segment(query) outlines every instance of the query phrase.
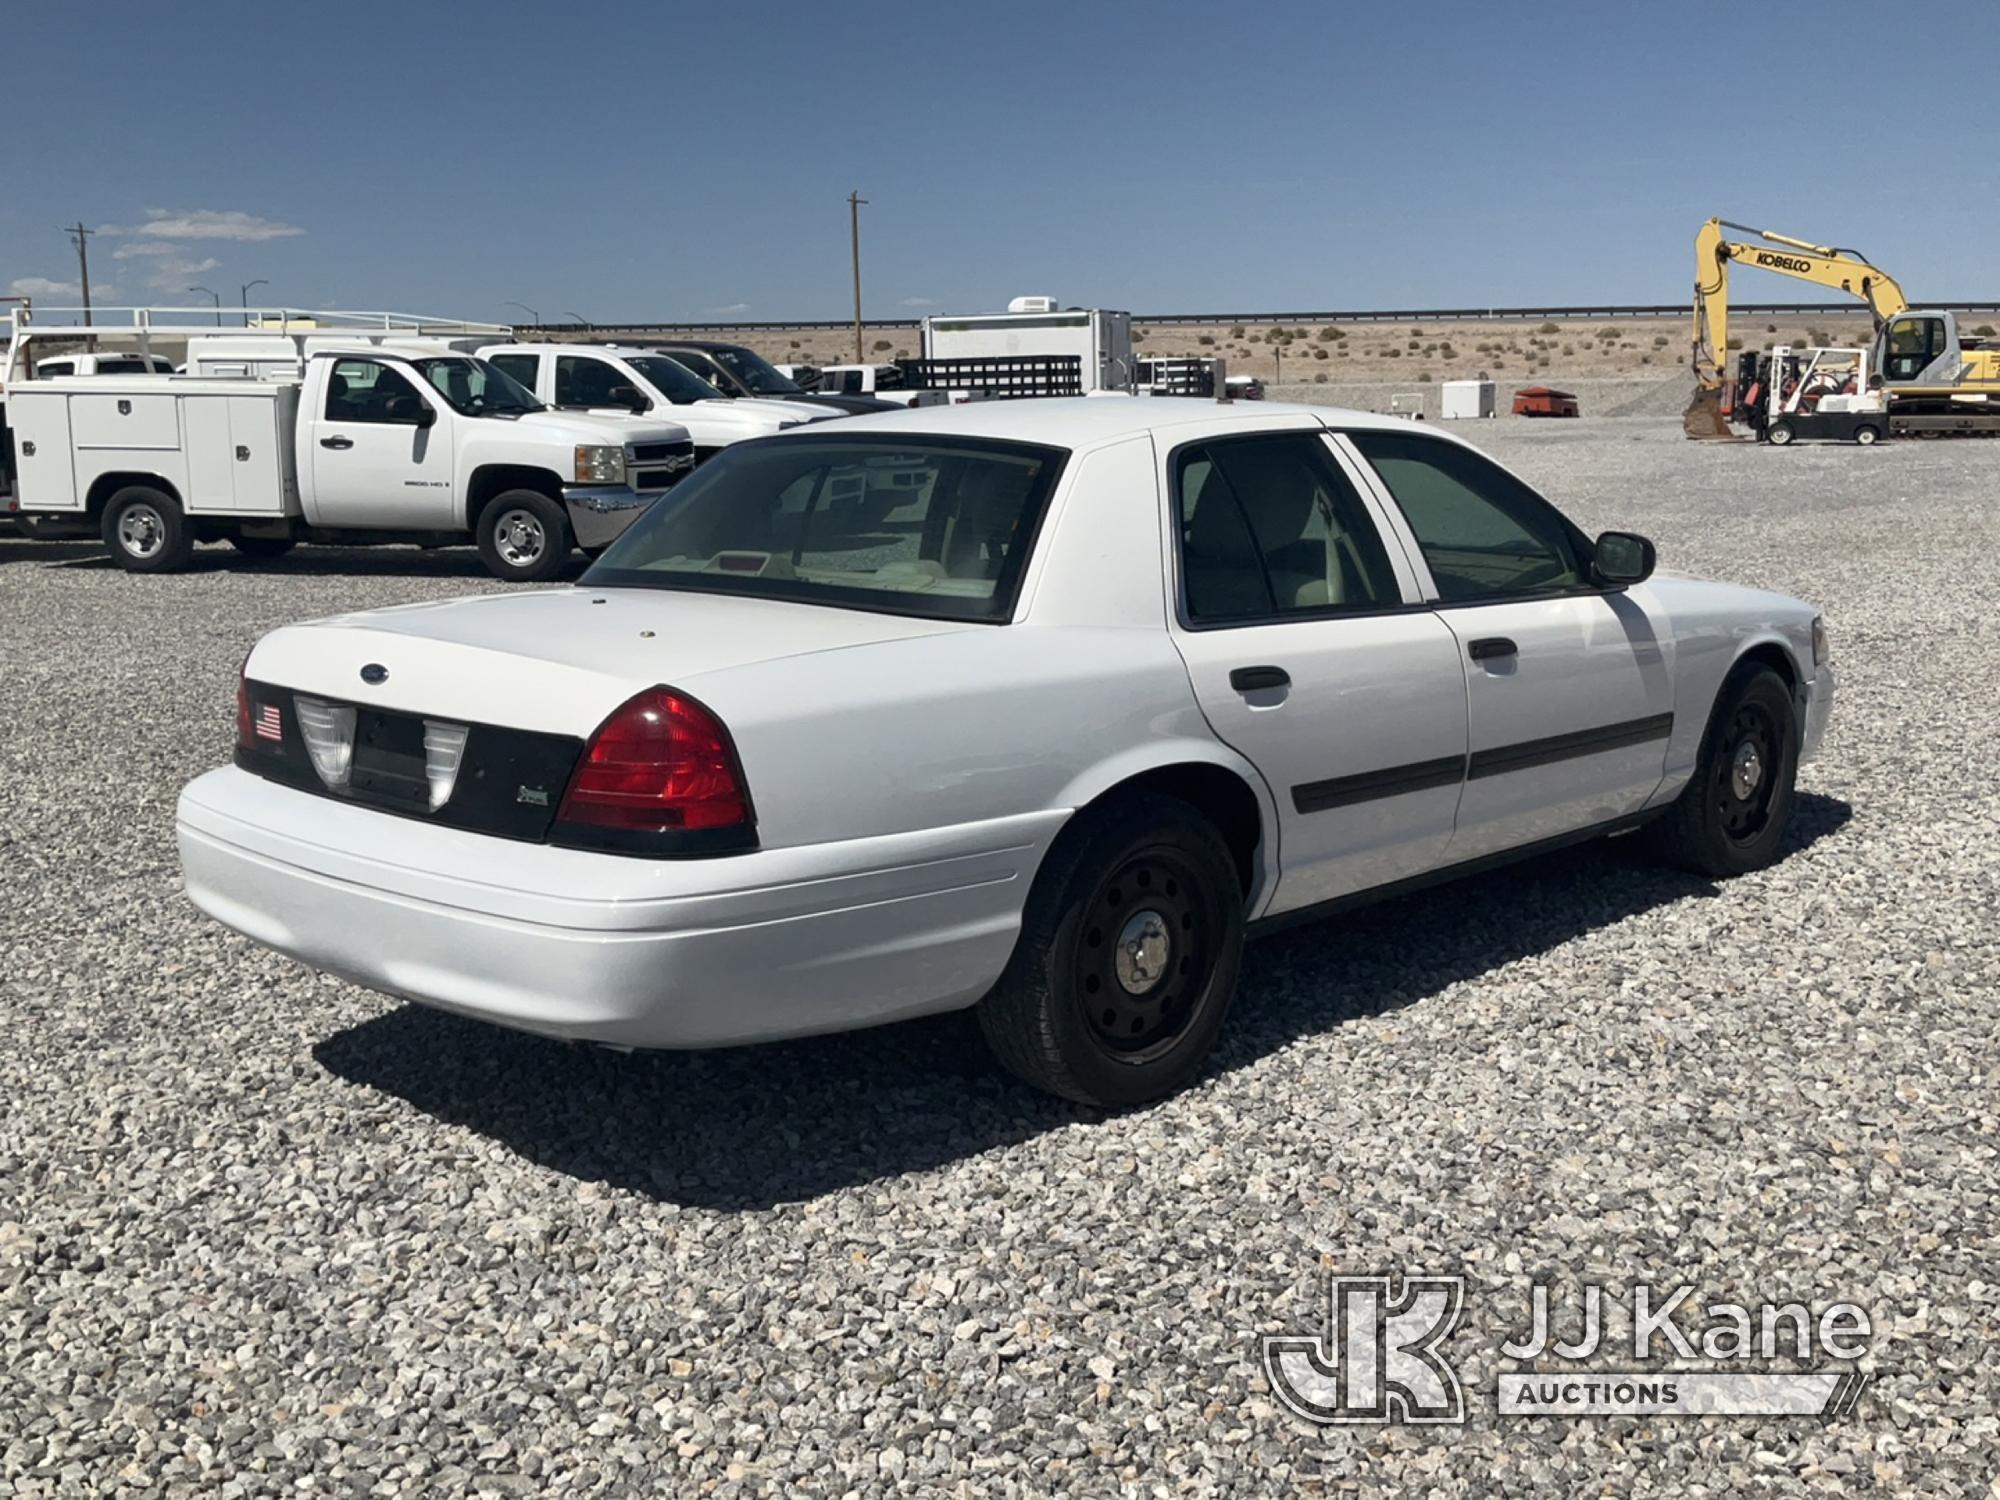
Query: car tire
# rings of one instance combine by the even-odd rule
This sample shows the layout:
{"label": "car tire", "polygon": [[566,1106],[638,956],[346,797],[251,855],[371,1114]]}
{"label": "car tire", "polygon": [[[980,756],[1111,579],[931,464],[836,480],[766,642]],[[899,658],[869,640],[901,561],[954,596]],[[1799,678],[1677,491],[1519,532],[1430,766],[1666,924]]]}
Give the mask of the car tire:
{"label": "car tire", "polygon": [[1711,877],[1735,876],[1768,866],[1776,860],[1793,811],[1799,744],[1796,704],[1783,678],[1769,667],[1751,664],[1732,673],[1718,695],[1691,778],[1670,810],[1647,829],[1657,852],[1674,864]]}
{"label": "car tire", "polygon": [[1767,440],[1774,446],[1787,446],[1793,442],[1796,434],[1790,423],[1780,421],[1770,425],[1767,434]]}
{"label": "car tire", "polygon": [[1131,795],[1089,811],[1059,839],[1033,883],[1014,953],[999,983],[976,1007],[980,1028],[993,1054],[1007,1069],[1038,1088],[1095,1106],[1121,1109],[1175,1092],[1197,1073],[1212,1048],[1235,990],[1244,932],[1243,894],[1234,858],[1214,825],[1183,801],[1155,795]]}
{"label": "car tire", "polygon": [[233,534],[227,538],[231,545],[246,558],[254,560],[269,560],[284,556],[295,547],[296,539],[288,537],[274,537]]}
{"label": "car tire", "polygon": [[1878,442],[1882,435],[1880,429],[1873,425],[1863,424],[1856,429],[1855,436],[1856,443],[1863,446],[1871,446]]}
{"label": "car tire", "polygon": [[121,488],[112,495],[104,511],[101,526],[103,541],[123,570],[139,573],[169,572],[186,564],[195,542],[179,503],[170,494],[150,486],[137,485]]}
{"label": "car tire", "polygon": [[479,514],[477,540],[480,555],[490,573],[504,581],[522,583],[546,581],[556,576],[567,563],[573,540],[567,515],[559,503],[539,491],[515,488],[494,497]]}

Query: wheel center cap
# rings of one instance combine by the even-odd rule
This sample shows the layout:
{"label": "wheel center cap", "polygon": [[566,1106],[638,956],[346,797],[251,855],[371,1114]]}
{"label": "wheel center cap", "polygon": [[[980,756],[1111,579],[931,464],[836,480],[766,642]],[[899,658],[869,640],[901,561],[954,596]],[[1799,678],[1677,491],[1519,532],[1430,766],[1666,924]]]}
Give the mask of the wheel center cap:
{"label": "wheel center cap", "polygon": [[1170,931],[1164,919],[1158,912],[1148,909],[1135,914],[1127,922],[1118,936],[1115,954],[1115,969],[1121,987],[1128,993],[1137,995],[1146,993],[1159,983],[1167,968],[1171,950]]}
{"label": "wheel center cap", "polygon": [[1761,756],[1755,742],[1746,741],[1738,747],[1732,760],[1731,775],[1732,789],[1738,801],[1747,801],[1760,785],[1763,773]]}

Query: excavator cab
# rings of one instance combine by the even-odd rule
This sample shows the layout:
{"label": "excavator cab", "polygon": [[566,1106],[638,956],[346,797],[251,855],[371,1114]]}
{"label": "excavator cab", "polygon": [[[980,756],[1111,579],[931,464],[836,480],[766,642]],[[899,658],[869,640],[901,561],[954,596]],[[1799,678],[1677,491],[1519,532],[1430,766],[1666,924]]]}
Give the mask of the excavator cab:
{"label": "excavator cab", "polygon": [[1888,382],[1899,384],[1952,383],[1957,379],[1961,359],[1955,321],[1949,313],[1915,312],[1892,316],[1884,325],[1878,363]]}

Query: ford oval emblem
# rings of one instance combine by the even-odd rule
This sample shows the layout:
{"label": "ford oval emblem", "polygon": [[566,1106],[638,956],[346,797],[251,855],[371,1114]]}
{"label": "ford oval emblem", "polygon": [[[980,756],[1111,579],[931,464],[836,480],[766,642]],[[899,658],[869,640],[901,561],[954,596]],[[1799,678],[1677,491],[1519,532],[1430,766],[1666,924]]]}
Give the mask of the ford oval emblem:
{"label": "ford oval emblem", "polygon": [[360,676],[363,681],[371,685],[377,685],[385,681],[389,674],[387,668],[378,663],[368,663],[360,669]]}

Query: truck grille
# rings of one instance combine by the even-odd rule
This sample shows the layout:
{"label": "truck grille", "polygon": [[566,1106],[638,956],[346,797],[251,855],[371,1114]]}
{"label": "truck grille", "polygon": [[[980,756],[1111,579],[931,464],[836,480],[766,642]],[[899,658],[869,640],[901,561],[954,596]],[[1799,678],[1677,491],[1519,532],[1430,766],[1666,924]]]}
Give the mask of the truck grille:
{"label": "truck grille", "polygon": [[632,444],[628,450],[630,461],[637,464],[662,463],[681,456],[693,458],[694,446],[691,440],[673,443]]}
{"label": "truck grille", "polygon": [[628,446],[628,471],[632,488],[642,492],[668,489],[692,472],[695,465],[694,445],[691,440],[674,443],[633,444]]}

